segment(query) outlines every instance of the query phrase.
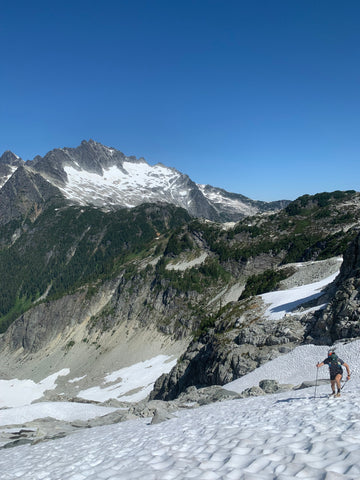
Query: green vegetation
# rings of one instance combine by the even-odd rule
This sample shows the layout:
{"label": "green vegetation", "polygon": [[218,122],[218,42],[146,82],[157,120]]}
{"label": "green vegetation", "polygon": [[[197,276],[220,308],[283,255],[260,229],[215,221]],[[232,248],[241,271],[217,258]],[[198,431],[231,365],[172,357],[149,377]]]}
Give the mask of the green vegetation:
{"label": "green vegetation", "polygon": [[229,280],[231,276],[219,263],[215,258],[212,259],[208,258],[202,265],[197,268],[193,267],[184,271],[172,270],[166,269],[166,261],[163,257],[156,266],[155,277],[153,284],[155,288],[160,288],[165,285],[170,287],[180,292],[186,292],[191,291],[202,292],[205,286],[209,286],[219,282],[225,282]]}
{"label": "green vegetation", "polygon": [[75,341],[73,340],[71,340],[66,344],[65,349],[67,352],[75,345]]}
{"label": "green vegetation", "polygon": [[294,273],[294,269],[289,268],[281,270],[267,270],[260,274],[250,276],[247,280],[245,288],[240,298],[241,299],[249,298],[250,296],[259,295],[268,292],[276,290],[280,281],[285,279]]}
{"label": "green vegetation", "polygon": [[309,210],[316,208],[321,208],[328,207],[332,203],[346,200],[352,197],[356,193],[353,189],[348,191],[339,191],[318,193],[318,194],[312,196],[308,195],[304,195],[289,204],[285,209],[288,215],[293,216],[301,214],[307,214]]}
{"label": "green vegetation", "polygon": [[193,244],[190,237],[187,233],[181,235],[178,228],[170,237],[164,252],[165,255],[171,255],[176,256],[185,251],[189,251],[193,249]]}
{"label": "green vegetation", "polygon": [[20,298],[16,297],[13,304],[6,313],[6,314],[2,316],[1,320],[0,329],[0,333],[3,333],[13,321],[32,306],[31,300],[24,297]]}
{"label": "green vegetation", "polygon": [[[88,207],[70,207],[57,209],[51,206],[42,213],[33,224],[28,227],[14,244],[0,250],[0,332],[4,332],[11,322],[27,309],[51,286],[46,301],[53,300],[74,291],[85,284],[93,283],[111,278],[122,270],[126,262],[139,256],[150,248],[158,234],[165,234],[175,225],[183,224],[191,219],[186,211],[172,206],[143,205],[131,210],[119,210],[112,212],[103,212],[97,209]],[[89,295],[94,293],[93,286]]]}
{"label": "green vegetation", "polygon": [[205,335],[211,329],[215,328],[215,323],[217,319],[217,316],[213,315],[210,315],[203,317],[198,328],[194,333],[194,340],[198,340],[201,336]]}
{"label": "green vegetation", "polygon": [[347,232],[338,231],[340,225],[352,224],[360,221],[360,212],[357,206],[348,211],[344,210],[342,202],[351,202],[357,194],[353,191],[340,192],[336,191],[329,193],[325,192],[313,196],[305,195],[291,203],[281,212],[266,217],[261,216],[246,218],[237,224],[232,230],[224,231],[216,225],[194,220],[188,227],[190,232],[202,237],[212,252],[218,257],[221,264],[226,268],[227,262],[246,262],[249,258],[264,254],[271,256],[281,256],[283,264],[302,261],[328,258],[331,256],[343,254],[347,246],[357,233],[354,229]]}

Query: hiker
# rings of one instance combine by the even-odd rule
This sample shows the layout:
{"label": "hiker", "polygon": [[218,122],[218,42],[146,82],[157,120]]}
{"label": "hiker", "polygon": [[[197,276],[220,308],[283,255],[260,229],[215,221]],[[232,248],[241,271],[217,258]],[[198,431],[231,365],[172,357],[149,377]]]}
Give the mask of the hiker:
{"label": "hiker", "polygon": [[[343,373],[342,365],[346,368],[347,372],[347,380],[351,379],[350,378],[350,369],[347,363],[346,363],[341,359],[337,356],[334,350],[329,350],[328,356],[324,361],[319,363],[316,365],[318,368],[324,365],[328,365],[329,367],[331,387],[332,389],[332,396],[340,397],[341,386],[340,384]],[[337,394],[335,391],[335,385],[337,388]]]}

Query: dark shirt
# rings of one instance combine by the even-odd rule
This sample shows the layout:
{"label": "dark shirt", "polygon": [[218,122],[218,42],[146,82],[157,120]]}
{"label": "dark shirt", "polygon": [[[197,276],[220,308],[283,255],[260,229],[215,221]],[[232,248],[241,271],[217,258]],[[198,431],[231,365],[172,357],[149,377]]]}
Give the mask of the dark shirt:
{"label": "dark shirt", "polygon": [[322,362],[325,364],[329,365],[330,374],[335,373],[342,373],[342,366],[344,363],[344,361],[338,357],[333,357],[333,359],[330,355],[330,357],[328,357]]}

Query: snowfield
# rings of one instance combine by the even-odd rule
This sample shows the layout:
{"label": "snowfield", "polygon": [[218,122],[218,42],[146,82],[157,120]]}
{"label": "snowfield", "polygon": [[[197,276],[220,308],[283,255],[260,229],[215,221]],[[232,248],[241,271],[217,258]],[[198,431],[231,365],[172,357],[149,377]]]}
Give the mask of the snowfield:
{"label": "snowfield", "polygon": [[[323,480],[360,479],[360,402],[358,394],[360,383],[359,360],[360,339],[336,344],[337,354],[351,366],[351,380],[345,383],[340,398],[327,398],[330,392],[327,367],[316,369],[316,363],[326,358],[328,346],[303,345],[223,387],[231,390],[241,392],[265,379],[273,379],[284,384],[298,385],[306,381],[327,380],[317,386],[257,397],[232,400],[196,408],[181,409],[171,419],[159,424],[151,424],[151,417],[83,430],[66,437],[33,445],[26,445],[0,450],[0,479],[7,480],[23,479],[30,480],[209,480],[290,480],[294,479]],[[13,380],[1,384],[0,397],[6,397],[8,406],[13,401],[14,408],[0,409],[0,422],[1,426],[20,424],[29,418],[50,417],[70,420],[102,415],[115,409],[86,404],[70,404],[63,402],[24,404],[27,383]],[[145,387],[153,377],[144,374],[144,368],[152,364],[157,371],[169,367],[170,359],[157,358],[146,364],[109,374],[108,381],[114,383],[115,392],[126,392],[125,383],[136,389],[140,388],[139,373],[143,371]],[[46,385],[50,389],[58,375],[67,375],[64,370],[33,386],[37,392]],[[319,284],[313,284],[302,291],[304,298],[318,293]],[[107,386],[90,392],[98,397],[108,398],[111,391]],[[274,302],[269,308],[285,311],[283,298]]]}
{"label": "snowfield", "polygon": [[[100,387],[95,387],[79,392],[78,397],[85,399],[99,401],[105,401],[109,399],[114,398],[127,402],[137,402],[146,398],[150,393],[157,378],[162,374],[170,371],[176,363],[176,359],[163,355],[160,355],[152,359],[138,363],[132,366],[121,369],[106,376],[104,385]],[[110,383],[110,386],[105,385]]]}
{"label": "snowfield", "polygon": [[[58,440],[31,446],[26,445],[0,451],[0,479],[9,480],[21,478],[32,480],[126,480],[145,479],[153,480],[210,479],[249,480],[274,479],[285,480],[296,479],[331,480],[360,478],[359,454],[360,436],[359,398],[357,393],[359,388],[358,356],[360,341],[338,346],[339,353],[349,363],[353,373],[352,378],[345,386],[342,397],[338,399],[328,399],[329,385],[317,386],[316,399],[314,387],[271,395],[229,401],[177,412],[176,417],[160,424],[150,425],[151,419],[142,419],[86,430]],[[227,388],[240,390],[265,378],[278,378],[285,381],[293,379],[297,382],[315,379],[317,361],[326,355],[326,347],[307,346],[298,348],[293,354],[297,361],[292,361],[291,354],[280,357],[243,378],[229,384]],[[327,378],[327,367],[322,367],[319,377]],[[0,413],[6,417],[7,411],[3,409]],[[64,405],[60,405],[54,408],[62,409]]]}
{"label": "snowfield", "polygon": [[[309,284],[296,287],[289,289],[266,293],[260,296],[268,307],[265,313],[266,317],[272,320],[277,320],[283,318],[285,314],[289,313],[294,309],[298,308],[302,304],[317,299],[323,294],[322,291],[327,285],[334,281],[338,274],[338,272],[322,280]],[[324,305],[310,309],[315,310],[325,306]]]}

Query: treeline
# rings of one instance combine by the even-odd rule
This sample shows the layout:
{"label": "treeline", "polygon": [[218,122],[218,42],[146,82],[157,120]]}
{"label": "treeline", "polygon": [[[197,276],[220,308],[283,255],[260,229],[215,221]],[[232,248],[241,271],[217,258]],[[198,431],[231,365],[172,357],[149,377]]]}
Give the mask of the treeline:
{"label": "treeline", "polygon": [[207,287],[218,282],[225,282],[230,280],[231,276],[219,263],[216,258],[209,258],[197,268],[193,267],[183,271],[167,269],[166,266],[167,262],[165,256],[156,264],[155,277],[153,284],[154,288],[161,288],[169,286],[180,292],[186,292],[195,291],[200,293]]}
{"label": "treeline", "polygon": [[[307,210],[315,208],[321,208],[328,207],[332,202],[337,201],[343,201],[352,197],[357,193],[353,190],[347,190],[349,191],[344,191],[324,192],[313,195],[304,195],[289,204],[284,210],[291,216],[306,214]],[[330,210],[327,214],[331,215]]]}

